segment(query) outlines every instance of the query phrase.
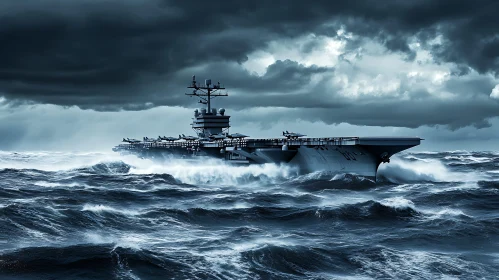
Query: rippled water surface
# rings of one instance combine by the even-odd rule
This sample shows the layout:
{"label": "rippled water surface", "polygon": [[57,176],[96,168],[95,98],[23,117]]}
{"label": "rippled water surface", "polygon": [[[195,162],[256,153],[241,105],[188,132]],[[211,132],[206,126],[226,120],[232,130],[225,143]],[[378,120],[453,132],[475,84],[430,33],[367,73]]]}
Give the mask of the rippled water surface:
{"label": "rippled water surface", "polygon": [[241,167],[225,166],[217,162],[207,162],[197,165],[174,162],[160,164],[131,157],[92,153],[0,153],[0,279],[349,279],[395,278],[400,279],[495,279],[499,273],[499,152],[440,152],[405,153],[393,158],[391,164],[381,166],[377,183],[358,176],[317,173],[299,176],[291,169],[284,166],[268,165]]}

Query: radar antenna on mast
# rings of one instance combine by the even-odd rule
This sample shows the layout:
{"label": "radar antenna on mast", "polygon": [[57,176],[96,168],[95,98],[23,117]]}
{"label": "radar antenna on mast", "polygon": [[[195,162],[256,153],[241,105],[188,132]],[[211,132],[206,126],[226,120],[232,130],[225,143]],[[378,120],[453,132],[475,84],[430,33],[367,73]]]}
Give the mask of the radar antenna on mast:
{"label": "radar antenna on mast", "polygon": [[212,85],[211,80],[206,78],[204,86],[200,86],[196,81],[195,75],[193,77],[192,84],[186,88],[194,89],[192,93],[185,93],[185,95],[193,96],[197,96],[201,99],[198,103],[207,104],[207,111],[211,113],[211,99],[216,97],[223,96],[228,96],[228,92],[222,93],[221,92],[215,93],[217,91],[226,89],[220,85],[220,81],[216,84]]}

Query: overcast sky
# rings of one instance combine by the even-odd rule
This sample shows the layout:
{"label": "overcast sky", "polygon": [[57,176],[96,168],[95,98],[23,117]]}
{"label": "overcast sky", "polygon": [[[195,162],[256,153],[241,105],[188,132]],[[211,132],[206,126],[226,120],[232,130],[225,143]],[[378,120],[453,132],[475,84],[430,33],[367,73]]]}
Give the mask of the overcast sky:
{"label": "overcast sky", "polygon": [[229,90],[229,97],[215,99],[214,107],[224,107],[231,118],[231,131],[247,134],[253,137],[277,137],[282,130],[298,131],[313,136],[419,136],[426,139],[419,149],[426,150],[472,149],[477,150],[499,150],[499,1],[420,0],[278,1],[226,1],[104,0],[2,0],[0,7],[0,150],[109,150],[124,137],[193,134],[189,125],[197,100],[184,96],[193,74],[201,81],[207,78],[222,82]]}

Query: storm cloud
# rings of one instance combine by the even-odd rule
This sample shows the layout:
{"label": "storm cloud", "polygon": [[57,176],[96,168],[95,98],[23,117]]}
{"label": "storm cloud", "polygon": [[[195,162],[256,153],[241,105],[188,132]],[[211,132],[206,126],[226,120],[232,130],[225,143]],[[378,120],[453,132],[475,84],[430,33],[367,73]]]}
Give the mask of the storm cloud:
{"label": "storm cloud", "polygon": [[160,106],[193,107],[193,101],[183,95],[192,75],[219,80],[230,90],[231,98],[220,101],[219,105],[241,110],[264,106],[269,111],[254,121],[264,120],[271,115],[280,120],[298,119],[332,124],[347,123],[356,125],[410,127],[442,125],[454,129],[470,126],[478,128],[489,127],[489,119],[499,116],[499,101],[497,93],[499,69],[499,1],[369,1],[239,1],[81,0],[75,1],[41,0],[13,1],[7,0],[0,2],[0,94],[10,106],[41,103],[103,111],[144,110]]}

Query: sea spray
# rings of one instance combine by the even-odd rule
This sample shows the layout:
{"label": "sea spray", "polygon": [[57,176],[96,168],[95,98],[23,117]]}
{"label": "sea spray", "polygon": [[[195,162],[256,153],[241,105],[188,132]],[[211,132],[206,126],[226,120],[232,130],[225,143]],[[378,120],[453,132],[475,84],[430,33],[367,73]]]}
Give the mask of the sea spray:
{"label": "sea spray", "polygon": [[[329,174],[321,172],[307,175],[297,175],[289,167],[276,165],[247,166],[228,166],[213,162],[194,165],[171,161],[159,163],[132,157],[117,157],[96,153],[0,153],[0,279],[77,279],[83,277],[98,279],[308,279],[360,279],[395,278],[410,279],[417,275],[430,279],[438,278],[491,279],[499,274],[499,215],[496,164],[497,154],[470,151],[465,156],[463,152],[407,153],[382,166],[381,170],[390,181],[374,181],[352,174]],[[469,162],[467,158],[444,158],[452,155],[492,159]],[[456,159],[467,164],[455,165]]]}

